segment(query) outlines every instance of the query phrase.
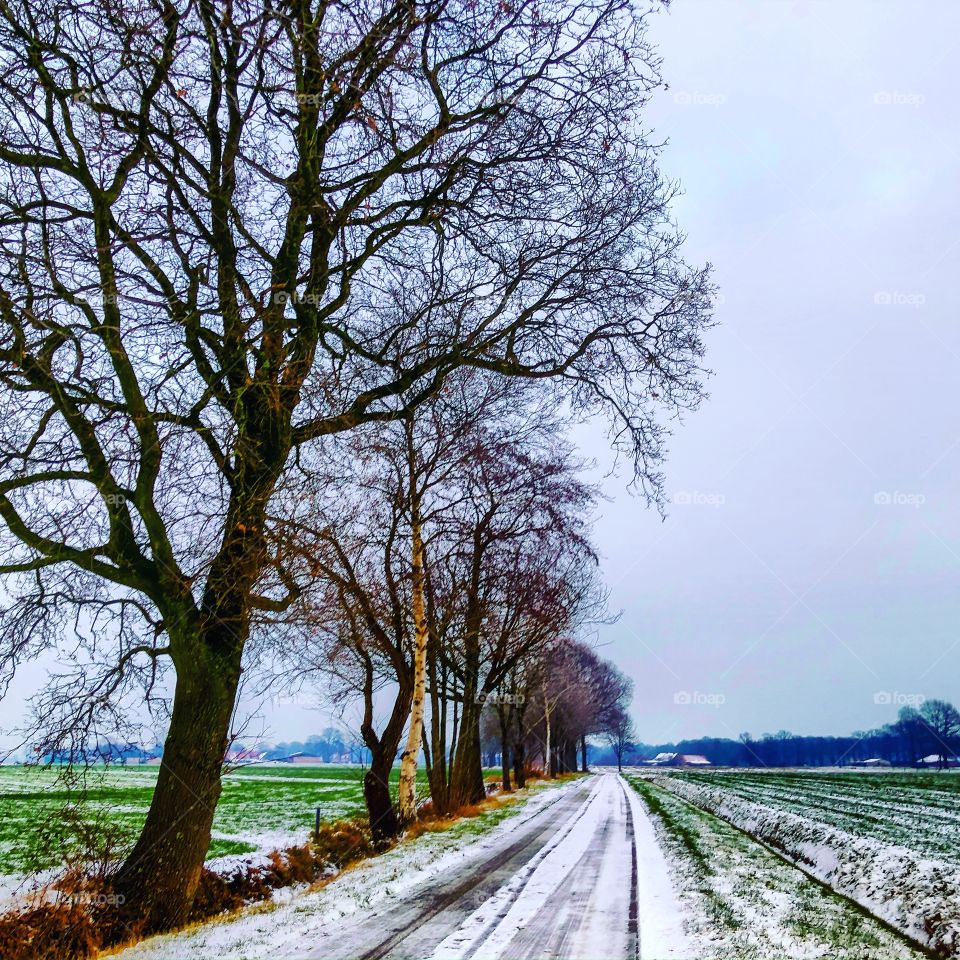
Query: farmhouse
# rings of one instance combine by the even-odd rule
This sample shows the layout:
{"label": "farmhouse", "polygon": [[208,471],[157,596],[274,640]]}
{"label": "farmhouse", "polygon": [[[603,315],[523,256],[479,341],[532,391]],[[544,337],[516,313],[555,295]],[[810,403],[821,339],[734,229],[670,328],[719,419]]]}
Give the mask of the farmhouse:
{"label": "farmhouse", "polygon": [[286,762],[296,764],[322,764],[326,762],[322,757],[301,752],[297,752],[284,758],[282,762]]}
{"label": "farmhouse", "polygon": [[687,767],[709,766],[711,763],[707,758],[702,755],[692,754],[668,753],[660,752],[654,758],[643,762],[645,765],[656,766]]}
{"label": "farmhouse", "polygon": [[[938,754],[931,754],[917,761],[917,766],[928,767],[939,767],[941,764],[941,756]],[[945,759],[944,765],[951,768],[955,768],[960,766],[960,761],[957,757],[953,756]]]}

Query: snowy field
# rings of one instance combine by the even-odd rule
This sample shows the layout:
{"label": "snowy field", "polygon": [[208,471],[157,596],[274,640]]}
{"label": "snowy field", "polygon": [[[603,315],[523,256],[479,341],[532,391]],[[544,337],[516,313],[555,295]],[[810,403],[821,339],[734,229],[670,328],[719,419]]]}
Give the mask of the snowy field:
{"label": "snowy field", "polygon": [[899,934],[943,957],[960,955],[960,873],[956,845],[960,779],[953,774],[766,771],[665,772],[645,770],[630,777],[656,822],[658,834],[672,861],[675,879],[687,906],[688,927],[703,956],[770,956],[893,957],[921,955],[903,941]]}
{"label": "snowy field", "polygon": [[960,771],[929,772],[909,771],[802,772],[803,771],[718,771],[706,773],[684,772],[678,775],[685,780],[730,792],[747,800],[815,820],[840,830],[883,843],[910,847],[921,856],[960,866]]}

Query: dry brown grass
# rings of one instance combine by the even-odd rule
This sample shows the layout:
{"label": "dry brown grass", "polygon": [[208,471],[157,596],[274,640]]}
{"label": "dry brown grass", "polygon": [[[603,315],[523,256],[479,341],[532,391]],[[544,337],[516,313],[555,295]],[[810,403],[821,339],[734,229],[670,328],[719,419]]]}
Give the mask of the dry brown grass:
{"label": "dry brown grass", "polygon": [[[71,869],[57,884],[56,900],[0,914],[0,959],[5,960],[86,960],[109,948],[126,945],[140,939],[137,929],[124,922],[123,909],[112,896],[109,878],[86,876]],[[270,898],[274,889],[301,883],[311,884],[374,852],[367,824],[361,819],[321,825],[320,835],[304,845],[271,852],[266,865],[241,867],[226,877],[204,868],[189,919],[191,923],[203,921]]]}

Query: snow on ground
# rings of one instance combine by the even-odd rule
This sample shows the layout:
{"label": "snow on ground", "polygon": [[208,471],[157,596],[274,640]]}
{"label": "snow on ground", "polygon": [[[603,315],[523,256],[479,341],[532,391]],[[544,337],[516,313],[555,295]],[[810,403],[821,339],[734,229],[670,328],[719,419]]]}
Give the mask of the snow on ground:
{"label": "snow on ground", "polygon": [[663,777],[654,781],[659,787],[726,821],[780,853],[812,875],[917,942],[943,956],[955,956],[960,950],[960,869],[948,863],[923,858],[911,849],[852,835],[803,816],[776,809],[680,777]]}
{"label": "snow on ground", "polygon": [[206,867],[225,876],[245,867],[265,865],[268,861],[270,852],[304,844],[308,841],[310,834],[309,830],[299,831],[267,831],[258,831],[250,837],[219,831],[212,831],[212,838],[233,841],[247,841],[258,848],[253,853],[230,854],[209,858],[204,862]]}
{"label": "snow on ground", "polygon": [[42,899],[45,886],[59,874],[60,870],[50,869],[28,876],[22,874],[0,875],[0,913],[25,906]]}
{"label": "snow on ground", "polygon": [[[399,898],[416,885],[443,872],[458,869],[471,859],[479,858],[574,784],[559,785],[536,783],[528,800],[516,799],[503,821],[495,825],[489,814],[461,821],[445,831],[429,832],[347,870],[322,888],[297,894],[284,903],[261,904],[221,920],[216,920],[173,934],[152,938],[116,954],[124,960],[233,960],[302,955],[313,934],[327,925],[338,926],[343,920],[386,899]],[[473,836],[486,825],[490,827],[474,841]]]}
{"label": "snow on ground", "polygon": [[919,960],[924,955],[886,925],[835,894],[730,823],[664,789],[659,778],[655,781],[645,778],[632,778],[654,822],[654,826],[680,892],[692,956],[706,960],[768,960],[772,958],[829,958],[836,960]]}
{"label": "snow on ground", "polygon": [[[502,956],[519,930],[527,926],[586,855],[599,829],[610,816],[610,802],[617,799],[617,785],[610,776],[597,779],[590,794],[578,810],[539,851],[490,898],[483,903],[460,927],[438,945],[431,960],[458,960],[472,955],[481,943],[483,957],[488,960]],[[629,861],[619,876],[621,894],[624,887],[624,874],[629,875]],[[610,889],[600,892],[609,899]],[[554,921],[558,920],[556,911],[551,911]],[[621,955],[617,950],[611,950],[611,955]],[[581,954],[574,948],[573,955]]]}
{"label": "snow on ground", "polygon": [[722,789],[765,806],[808,817],[839,830],[886,844],[908,847],[924,858],[944,861],[960,868],[960,847],[955,840],[960,826],[960,777],[956,771],[935,772],[907,770],[847,770],[833,771],[787,771],[775,770],[688,772],[679,773],[683,778],[709,787]]}
{"label": "snow on ground", "polygon": [[654,825],[634,790],[629,788],[627,792],[633,818],[637,864],[637,896],[640,956],[666,960],[695,956],[684,929],[683,910],[661,845],[656,835]]}

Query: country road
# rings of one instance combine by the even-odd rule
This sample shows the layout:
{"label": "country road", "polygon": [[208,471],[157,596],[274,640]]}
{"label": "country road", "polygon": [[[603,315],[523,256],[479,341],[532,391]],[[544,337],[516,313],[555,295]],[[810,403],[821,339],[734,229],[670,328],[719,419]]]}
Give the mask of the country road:
{"label": "country road", "polygon": [[678,960],[692,955],[683,930],[681,908],[652,825],[635,791],[616,773],[601,773],[579,780],[537,789],[500,823],[473,836],[451,830],[429,833],[361,864],[318,891],[295,894],[283,902],[131,946],[117,955],[125,960],[293,960],[373,960],[378,957],[417,960],[496,960],[606,958],[610,960]]}
{"label": "country road", "polygon": [[[607,773],[563,791],[519,827],[509,832],[484,857],[433,877],[400,902],[391,903],[353,923],[323,932],[305,955],[320,960],[378,960],[382,958],[443,960],[553,958],[595,958],[600,947],[605,957],[631,959],[642,956],[669,957],[679,940],[680,916],[645,815],[632,792],[620,777]],[[643,866],[642,887],[638,886],[638,829]]]}

